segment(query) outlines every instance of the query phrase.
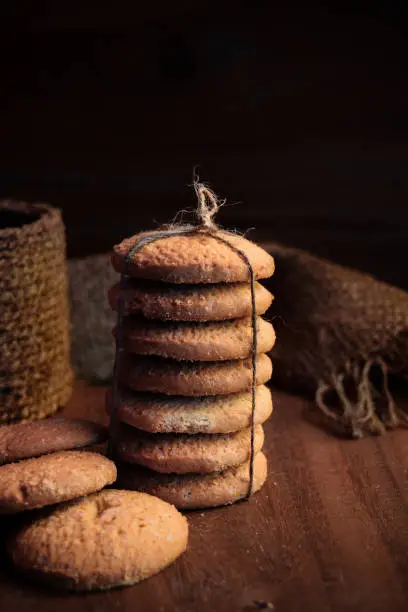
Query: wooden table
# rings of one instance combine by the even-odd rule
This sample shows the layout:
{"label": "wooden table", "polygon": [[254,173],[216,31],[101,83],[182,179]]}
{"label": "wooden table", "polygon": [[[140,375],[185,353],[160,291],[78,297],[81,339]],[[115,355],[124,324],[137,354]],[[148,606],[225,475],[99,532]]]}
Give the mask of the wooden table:
{"label": "wooden table", "polygon": [[[312,407],[304,400],[275,391],[275,414],[266,426],[266,451],[271,468],[266,486],[248,502],[242,502],[230,507],[189,513],[190,539],[188,551],[173,565],[158,575],[134,587],[85,595],[55,593],[28,585],[3,568],[0,574],[0,612],[24,612],[34,610],[41,612],[105,612],[231,612],[270,609],[280,612],[314,611],[395,612],[408,610],[408,433],[399,429],[384,437],[353,441],[337,439],[315,425],[308,418]],[[77,383],[73,398],[65,413],[104,421],[103,402],[104,389]]]}

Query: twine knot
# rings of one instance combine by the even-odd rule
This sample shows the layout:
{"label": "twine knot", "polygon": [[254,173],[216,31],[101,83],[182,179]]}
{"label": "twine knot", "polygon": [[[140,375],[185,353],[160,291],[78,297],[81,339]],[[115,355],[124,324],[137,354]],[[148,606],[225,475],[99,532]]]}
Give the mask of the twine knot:
{"label": "twine knot", "polygon": [[197,196],[198,202],[197,217],[198,215],[199,222],[202,227],[211,230],[216,230],[217,226],[213,219],[222,204],[218,199],[215,193],[205,185],[197,180],[194,180],[194,188]]}

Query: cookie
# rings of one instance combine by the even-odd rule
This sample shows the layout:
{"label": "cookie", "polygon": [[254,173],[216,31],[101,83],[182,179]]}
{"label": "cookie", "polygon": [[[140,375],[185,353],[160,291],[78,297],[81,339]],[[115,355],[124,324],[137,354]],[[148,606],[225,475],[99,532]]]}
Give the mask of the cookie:
{"label": "cookie", "polygon": [[[237,467],[228,469],[223,472],[203,475],[193,474],[182,475],[170,474],[162,474],[146,468],[120,464],[118,468],[118,481],[122,487],[132,490],[139,490],[155,495],[183,510],[220,506],[233,503],[247,496],[249,485],[249,460],[247,462]],[[254,458],[254,470],[253,493],[259,490],[265,482],[267,474],[267,462],[264,454],[260,451]]]}
{"label": "cookie", "polygon": [[134,584],[157,573],[171,563],[186,550],[188,539],[188,520],[177,511],[175,507],[157,498],[143,493],[115,490],[106,490],[63,505],[50,514],[31,523],[10,539],[8,543],[8,550],[14,564],[20,570],[54,586],[68,590],[82,591],[97,590]]}
{"label": "cookie", "polygon": [[2,426],[0,428],[0,464],[12,462],[27,458],[34,457],[63,450],[69,450],[92,445],[104,442],[107,437],[107,431],[105,427],[91,421],[70,419],[58,417],[53,417],[46,420],[20,423]]}
{"label": "cookie", "polygon": [[[120,390],[117,411],[118,420],[145,431],[153,433],[182,433],[186,434],[209,433],[228,433],[238,431],[251,425],[252,401],[252,391],[247,392],[195,398],[191,397],[169,396],[135,392],[128,390]],[[268,419],[272,411],[272,399],[270,390],[264,385],[256,386],[256,403],[254,419],[254,424],[261,424]],[[106,396],[107,409],[110,410],[112,399],[112,393],[110,389]]]}
{"label": "cookie", "polygon": [[[124,354],[121,359],[119,378],[121,383],[137,391],[147,391],[169,395],[200,396],[235,393],[249,390],[252,383],[252,359],[236,360],[217,362],[183,362],[157,357],[143,357]],[[260,353],[257,357],[257,385],[266,383],[270,379],[272,372],[272,363],[268,356]]]}
{"label": "cookie", "polygon": [[[132,279],[126,279],[123,291],[125,313],[140,314],[149,319],[184,321],[213,321],[234,319],[251,315],[252,309],[250,283],[213,284],[207,285],[174,285],[149,281],[139,281]],[[255,282],[255,292],[256,310],[258,315],[264,314],[271,304],[273,299],[272,294],[259,283]],[[120,281],[108,291],[108,298],[111,308],[116,311],[119,309]]]}
{"label": "cookie", "polygon": [[[199,231],[191,234],[163,238],[145,246],[138,252],[132,256],[131,263],[126,269],[131,277],[163,281],[179,284],[249,282],[250,276],[247,263],[233,248],[240,249],[248,258],[253,268],[256,279],[267,278],[274,273],[274,261],[271,255],[254,243],[241,236],[223,231],[217,231],[215,235],[228,242],[227,245],[205,232]],[[151,232],[138,234],[124,240],[113,248],[112,263],[115,270],[121,273],[124,269],[126,256],[137,241]]]}
{"label": "cookie", "polygon": [[116,480],[116,468],[113,462],[98,453],[80,451],[63,451],[6,465],[0,466],[0,514],[11,514],[22,511],[41,507],[73,499],[99,490]]}
{"label": "cookie", "polygon": [[[203,361],[213,361],[237,359],[245,358],[252,354],[253,340],[253,333],[251,317],[226,321],[210,322],[167,322],[147,320],[138,316],[128,316],[123,320],[122,329],[122,348],[131,353],[141,355],[153,355],[180,360]],[[275,341],[275,333],[272,325],[260,317],[257,317],[257,348],[259,353],[264,353],[271,350]]]}
{"label": "cookie", "polygon": [[[151,434],[123,425],[120,430],[116,443],[116,450],[119,458],[125,462],[138,464],[162,473],[199,473],[204,474],[223,470],[243,463],[250,458],[251,440],[251,428],[228,434],[198,434],[194,435],[180,434]],[[264,434],[261,424],[254,427],[254,446],[255,452],[259,452],[263,446]]]}

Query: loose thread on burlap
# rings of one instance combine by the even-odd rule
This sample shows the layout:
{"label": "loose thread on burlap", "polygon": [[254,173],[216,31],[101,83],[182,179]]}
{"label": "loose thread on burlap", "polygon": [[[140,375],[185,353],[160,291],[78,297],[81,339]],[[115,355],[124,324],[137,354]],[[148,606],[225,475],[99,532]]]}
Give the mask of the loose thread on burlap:
{"label": "loose thread on burlap", "polygon": [[[356,438],[362,437],[364,430],[380,435],[386,433],[387,427],[394,428],[403,422],[408,425],[408,416],[398,408],[390,392],[388,381],[388,368],[382,357],[368,359],[362,366],[346,364],[346,374],[332,374],[330,379],[331,385],[321,381],[317,389],[315,397],[316,404],[327,417],[335,421],[340,421],[341,425]],[[386,401],[386,408],[384,414],[378,414],[374,396],[382,394],[371,384],[370,376],[372,369],[376,364],[379,368],[382,376],[382,393]],[[357,399],[352,401],[347,397],[344,380],[348,374],[354,381]],[[340,409],[330,408],[326,398],[331,391],[335,391],[340,401]]]}
{"label": "loose thread on burlap", "polygon": [[245,253],[214,232],[219,230],[213,219],[219,208],[220,204],[217,197],[213,191],[195,179],[194,186],[198,201],[198,209],[197,213],[198,225],[187,225],[173,226],[152,232],[141,237],[130,249],[126,256],[121,277],[116,332],[116,348],[113,377],[112,399],[110,409],[110,422],[109,453],[111,457],[115,458],[115,436],[117,428],[117,411],[119,400],[119,380],[121,355],[123,351],[122,343],[123,339],[123,320],[125,312],[125,282],[128,276],[134,255],[147,245],[162,239],[191,234],[204,233],[229,247],[240,256],[247,266],[250,278],[251,304],[252,345],[251,356],[252,364],[250,438],[249,485],[245,499],[249,499],[253,493],[254,481],[254,462],[255,454],[254,431],[256,403],[257,355],[258,341],[257,318],[255,292],[255,275],[253,267],[249,259]]}

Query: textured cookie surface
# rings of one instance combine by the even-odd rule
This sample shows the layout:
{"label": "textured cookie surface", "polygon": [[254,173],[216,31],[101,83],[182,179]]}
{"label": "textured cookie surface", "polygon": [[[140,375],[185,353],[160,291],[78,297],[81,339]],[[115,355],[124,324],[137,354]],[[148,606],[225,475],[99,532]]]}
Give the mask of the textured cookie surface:
{"label": "textured cookie surface", "polygon": [[[156,357],[144,357],[129,355],[123,355],[119,375],[120,382],[138,391],[149,391],[169,395],[200,396],[235,393],[249,390],[252,383],[252,359],[236,360],[217,362],[184,362]],[[257,358],[257,384],[264,384],[270,379],[272,372],[272,362],[266,354],[260,354]]]}
{"label": "textured cookie surface", "polygon": [[[139,252],[132,256],[131,264],[127,270],[131,277],[165,281],[173,283],[192,283],[248,282],[250,277],[247,263],[243,259],[230,245],[241,250],[247,257],[252,265],[257,279],[270,277],[274,271],[274,261],[272,256],[254,243],[241,236],[221,231],[217,231],[216,235],[227,241],[228,245],[218,241],[215,237],[203,232],[198,232],[194,234],[164,238],[143,247]],[[114,247],[112,262],[115,269],[121,272],[124,268],[126,256],[138,239],[147,234],[138,234],[123,241]]]}
{"label": "textured cookie surface", "polygon": [[58,451],[78,448],[100,443],[107,439],[107,430],[103,426],[90,421],[53,417],[46,420],[0,426],[0,464],[7,463],[27,458],[34,457]]}
{"label": "textured cookie surface", "polygon": [[[138,316],[128,316],[123,320],[122,329],[122,347],[132,353],[142,355],[153,355],[180,360],[203,361],[213,361],[245,358],[252,354],[253,340],[253,333],[251,317],[217,322],[165,322],[148,320]],[[258,316],[257,321],[257,349],[260,354],[271,350],[275,341],[275,333],[271,324]]]}
{"label": "textured cookie surface", "polygon": [[[149,319],[184,321],[212,321],[225,320],[249,316],[252,311],[250,283],[238,283],[199,285],[175,285],[128,279],[125,283],[123,294],[126,313],[140,314]],[[273,301],[273,295],[259,283],[255,282],[255,290],[256,310],[259,315],[265,313]],[[108,292],[109,304],[113,310],[118,311],[120,292],[120,283],[116,283]]]}
{"label": "textured cookie surface", "polygon": [[106,490],[61,506],[49,515],[34,522],[11,539],[8,546],[9,552],[16,567],[61,588],[81,591],[102,589],[133,584],[156,573],[174,561],[187,548],[188,526],[186,518],[179,513],[175,507],[151,495],[128,491]]}
{"label": "textured cookie surface", "polygon": [[83,451],[62,451],[55,453],[6,465],[0,466],[0,514],[9,514],[53,504],[68,500],[97,491],[116,480],[116,468],[114,463],[100,454]]}
{"label": "textured cookie surface", "polygon": [[[199,473],[204,474],[223,470],[243,463],[250,458],[251,427],[241,431],[229,434],[198,434],[194,435],[178,434],[148,434],[127,426],[123,425],[119,434],[116,447],[119,458],[126,462],[139,464],[162,473]],[[254,452],[259,452],[263,446],[264,438],[262,425],[256,425],[254,429]]]}
{"label": "textured cookie surface", "polygon": [[[243,498],[247,495],[249,487],[249,460],[238,467],[225,470],[224,472],[204,475],[192,474],[185,475],[163,474],[141,467],[130,465],[120,464],[118,471],[118,478],[121,486],[128,489],[144,491],[157,496],[181,509],[189,509],[211,507],[230,504]],[[263,453],[259,452],[254,458],[254,469],[253,492],[258,491],[265,482],[267,474],[267,461]]]}
{"label": "textured cookie surface", "polygon": [[[119,420],[145,431],[155,433],[228,433],[240,430],[250,426],[251,422],[252,402],[252,392],[246,392],[224,395],[201,397],[191,397],[169,396],[121,390],[117,412]],[[263,384],[256,387],[256,405],[254,419],[254,424],[261,424],[268,419],[272,411],[272,400],[270,390]],[[107,409],[110,409],[113,394],[109,391],[106,398]]]}

